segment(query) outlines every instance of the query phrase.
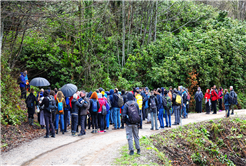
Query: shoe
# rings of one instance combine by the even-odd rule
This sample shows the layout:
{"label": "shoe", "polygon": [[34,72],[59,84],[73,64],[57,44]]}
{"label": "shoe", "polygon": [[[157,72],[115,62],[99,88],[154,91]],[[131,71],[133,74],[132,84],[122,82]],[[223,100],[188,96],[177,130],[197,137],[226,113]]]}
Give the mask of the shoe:
{"label": "shoe", "polygon": [[129,153],[129,155],[134,155],[134,151],[132,149]]}
{"label": "shoe", "polygon": [[142,127],[139,127],[139,129],[142,129]]}
{"label": "shoe", "polygon": [[64,134],[64,130],[62,130],[62,134]]}
{"label": "shoe", "polygon": [[147,122],[144,124],[151,124],[151,122]]}
{"label": "shoe", "polygon": [[116,128],[119,129],[119,127]]}
{"label": "shoe", "polygon": [[94,131],[93,129],[91,133],[95,133],[95,129]]}
{"label": "shoe", "polygon": [[110,128],[106,127],[106,131],[107,130]]}
{"label": "shoe", "polygon": [[160,130],[158,128],[155,130]]}
{"label": "shoe", "polygon": [[43,137],[45,138],[49,138],[49,136],[47,135],[45,136]]}
{"label": "shoe", "polygon": [[137,154],[140,155],[140,149],[137,149]]}
{"label": "shoe", "polygon": [[150,130],[155,130],[152,128],[150,128]]}
{"label": "shoe", "polygon": [[73,136],[78,136],[77,133],[74,133]]}
{"label": "shoe", "polygon": [[56,134],[58,134],[58,129],[56,129]]}
{"label": "shoe", "polygon": [[54,138],[55,138],[55,135],[50,136]]}
{"label": "shoe", "polygon": [[124,129],[123,125],[121,128],[120,126],[120,129]]}
{"label": "shoe", "polygon": [[215,114],[217,113],[213,113],[211,114]]}
{"label": "shoe", "polygon": [[31,118],[28,118],[28,124],[31,125]]}
{"label": "shoe", "polygon": [[168,127],[171,128],[171,126]]}
{"label": "shoe", "polygon": [[104,133],[104,130],[100,131],[98,132],[100,133]]}
{"label": "shoe", "polygon": [[81,134],[81,133],[77,136],[82,136],[86,134]]}
{"label": "shoe", "polygon": [[178,125],[175,123],[173,124],[171,125]]}
{"label": "shoe", "polygon": [[33,120],[32,118],[31,120],[31,124],[29,125],[33,126],[34,125]]}
{"label": "shoe", "polygon": [[169,126],[164,126],[167,127]]}
{"label": "shoe", "polygon": [[106,132],[106,130],[103,131]]}
{"label": "shoe", "polygon": [[231,114],[232,115],[234,115],[233,111]]}
{"label": "shoe", "polygon": [[179,125],[179,123],[176,124]]}
{"label": "shoe", "polygon": [[117,128],[112,128],[112,130],[117,130]]}

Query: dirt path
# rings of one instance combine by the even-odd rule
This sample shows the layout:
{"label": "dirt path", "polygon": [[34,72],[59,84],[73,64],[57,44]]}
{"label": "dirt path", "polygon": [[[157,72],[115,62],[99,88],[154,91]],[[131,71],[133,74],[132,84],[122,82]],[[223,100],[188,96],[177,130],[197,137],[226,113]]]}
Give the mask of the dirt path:
{"label": "dirt path", "polygon": [[[54,138],[44,139],[46,138],[40,138],[31,142],[26,143],[5,153],[1,153],[1,165],[107,165],[111,164],[113,160],[119,156],[119,148],[127,143],[125,132],[123,129],[114,131],[110,129],[106,133],[100,134],[102,133],[92,134],[89,132],[92,130],[88,130],[86,136],[78,137],[72,137],[70,132],[63,135],[59,133],[54,140]],[[203,113],[199,114],[189,114],[189,119],[184,119],[182,124],[186,124],[224,117],[225,113],[221,112],[215,115],[207,115]],[[145,124],[146,120],[143,124],[143,129],[139,131],[141,136],[154,134],[164,130],[153,131],[149,130],[150,128],[150,124]],[[237,110],[235,116],[246,115],[246,110]],[[172,117],[172,122],[174,122],[173,119],[175,117]],[[100,156],[104,156],[103,158]]]}

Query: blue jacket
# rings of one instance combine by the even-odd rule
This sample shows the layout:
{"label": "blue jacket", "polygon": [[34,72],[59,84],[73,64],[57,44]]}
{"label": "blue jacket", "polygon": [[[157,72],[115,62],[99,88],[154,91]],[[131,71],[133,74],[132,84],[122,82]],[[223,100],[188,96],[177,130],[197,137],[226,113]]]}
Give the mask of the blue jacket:
{"label": "blue jacket", "polygon": [[28,80],[28,77],[26,73],[25,80]]}
{"label": "blue jacket", "polygon": [[224,105],[230,105],[229,102],[229,93],[227,92],[224,96]]}
{"label": "blue jacket", "polygon": [[20,87],[26,87],[26,81],[23,73],[22,72],[20,78],[21,84],[20,82]]}
{"label": "blue jacket", "polygon": [[162,96],[159,94],[157,94],[156,99],[157,97],[158,104],[157,108],[158,110],[163,109],[164,109],[163,105]]}

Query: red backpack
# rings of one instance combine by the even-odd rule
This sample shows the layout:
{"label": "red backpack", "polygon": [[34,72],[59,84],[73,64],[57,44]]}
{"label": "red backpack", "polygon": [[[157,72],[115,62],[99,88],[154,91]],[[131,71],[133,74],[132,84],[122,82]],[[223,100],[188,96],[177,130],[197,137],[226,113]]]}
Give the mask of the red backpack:
{"label": "red backpack", "polygon": [[106,106],[106,102],[103,98],[99,98],[98,101],[100,105],[100,107],[98,111],[99,114],[102,110],[102,107],[103,105]]}

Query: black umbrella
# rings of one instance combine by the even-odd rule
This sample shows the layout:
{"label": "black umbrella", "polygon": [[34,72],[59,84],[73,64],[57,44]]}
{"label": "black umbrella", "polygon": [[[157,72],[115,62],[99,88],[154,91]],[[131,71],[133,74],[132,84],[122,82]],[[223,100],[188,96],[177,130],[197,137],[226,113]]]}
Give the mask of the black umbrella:
{"label": "black umbrella", "polygon": [[30,85],[40,87],[45,86],[49,86],[50,85],[49,81],[44,78],[40,77],[36,77],[38,78],[35,78],[30,81]]}
{"label": "black umbrella", "polygon": [[60,90],[62,91],[65,97],[69,97],[73,95],[73,94],[77,92],[77,86],[73,84],[65,84]]}

